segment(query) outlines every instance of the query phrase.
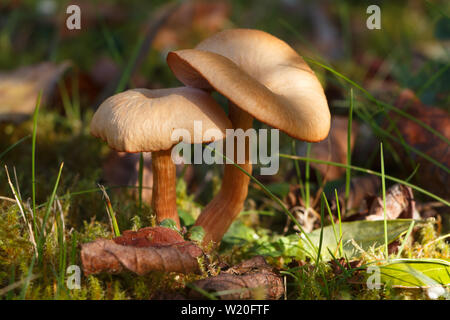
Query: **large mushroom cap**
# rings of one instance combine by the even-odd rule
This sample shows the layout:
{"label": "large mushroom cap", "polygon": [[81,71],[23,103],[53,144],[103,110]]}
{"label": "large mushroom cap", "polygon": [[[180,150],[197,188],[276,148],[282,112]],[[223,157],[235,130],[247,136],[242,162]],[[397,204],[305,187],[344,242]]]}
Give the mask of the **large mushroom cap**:
{"label": "large mushroom cap", "polygon": [[314,142],[325,139],[328,134],[330,126],[330,114],[326,98],[322,87],[314,73],[299,55],[285,42],[263,31],[246,29],[231,29],[219,33],[203,41],[194,49],[174,51],[168,54],[167,61],[170,67],[178,79],[189,86],[207,89],[213,88],[228,98],[236,105],[250,114],[257,119],[283,131],[297,139]]}
{"label": "large mushroom cap", "polygon": [[[199,89],[184,87],[152,90],[146,89],[133,89],[114,95],[103,102],[94,115],[90,126],[91,134],[106,141],[110,147],[118,151],[133,152],[151,152],[168,150],[180,141],[172,140],[172,132],[177,129],[186,129],[190,134],[190,143],[202,143],[225,137],[225,130],[232,127],[231,123],[225,113],[209,94]],[[204,140],[204,134],[210,129],[215,129],[216,136]],[[194,121],[201,121],[201,130],[194,131]]]}

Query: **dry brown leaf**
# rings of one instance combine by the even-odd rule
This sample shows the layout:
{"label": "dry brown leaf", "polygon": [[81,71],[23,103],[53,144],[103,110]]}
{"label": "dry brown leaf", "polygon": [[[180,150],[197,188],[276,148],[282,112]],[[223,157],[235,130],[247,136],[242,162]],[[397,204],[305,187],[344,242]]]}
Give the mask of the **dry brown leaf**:
{"label": "dry brown leaf", "polygon": [[49,97],[57,82],[70,65],[69,61],[58,65],[48,62],[38,63],[40,64],[20,68],[16,70],[0,73],[0,121],[21,122],[30,116],[33,112],[35,108],[37,98],[40,90],[43,90],[43,95],[41,105],[44,105],[46,101]]}
{"label": "dry brown leaf", "polygon": [[82,245],[81,252],[81,259],[84,272],[86,275],[104,272],[111,273],[119,273],[126,270],[142,275],[152,271],[157,271],[186,273],[199,273],[200,269],[197,260],[203,253],[201,249],[191,242],[186,241],[175,231],[169,228],[157,227],[149,227],[134,231],[125,231],[122,236],[110,240],[104,239],[99,239]]}
{"label": "dry brown leaf", "polygon": [[[332,118],[330,132],[327,139],[312,145],[311,152],[311,156],[316,159],[341,163],[345,164],[347,160],[347,138],[348,118],[341,116],[333,116]],[[330,181],[340,178],[345,171],[345,168],[336,167],[323,164],[311,163],[312,167],[320,171],[320,173]],[[352,124],[351,141],[351,149],[353,150],[355,139],[357,135],[359,127],[357,123],[354,120]]]}
{"label": "dry brown leaf", "polygon": [[[237,299],[278,299],[284,294],[284,288],[282,278],[274,272],[271,266],[266,263],[265,259],[261,256],[257,256],[229,269],[217,276],[199,280],[193,283],[194,286],[211,293],[225,292],[217,298],[224,300]],[[206,298],[196,290],[190,290],[188,294],[189,298],[196,299]]]}
{"label": "dry brown leaf", "polygon": [[199,1],[190,1],[182,3],[180,6],[169,19],[167,23],[159,30],[154,42],[154,47],[161,51],[183,47],[192,47],[200,39],[205,38],[214,33],[224,28],[230,13],[230,7],[228,3],[224,1],[215,1],[213,2],[201,0]]}

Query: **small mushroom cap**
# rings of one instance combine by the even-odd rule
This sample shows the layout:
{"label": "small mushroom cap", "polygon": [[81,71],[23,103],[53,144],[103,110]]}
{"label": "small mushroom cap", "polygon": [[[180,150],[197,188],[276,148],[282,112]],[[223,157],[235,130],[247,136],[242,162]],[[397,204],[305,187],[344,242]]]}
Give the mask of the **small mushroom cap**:
{"label": "small mushroom cap", "polygon": [[[90,127],[91,134],[107,142],[110,147],[118,151],[133,152],[151,152],[168,150],[181,140],[172,140],[172,132],[177,129],[186,129],[190,135],[190,143],[204,143],[224,139],[226,128],[233,128],[225,113],[211,96],[206,92],[195,88],[181,87],[176,88],[151,90],[147,89],[134,89],[123,92],[110,97],[102,103],[94,115]],[[201,129],[194,130],[195,121],[201,121]]]}
{"label": "small mushroom cap", "polygon": [[247,29],[229,29],[221,32],[203,41],[194,49],[182,50],[170,52],[167,58],[168,63],[175,76],[186,85],[199,88],[216,90],[225,96],[236,105],[250,114],[257,119],[288,134],[297,139],[314,142],[322,140],[327,137],[330,127],[330,114],[326,98],[322,87],[314,73],[299,55],[285,42],[263,31]]}

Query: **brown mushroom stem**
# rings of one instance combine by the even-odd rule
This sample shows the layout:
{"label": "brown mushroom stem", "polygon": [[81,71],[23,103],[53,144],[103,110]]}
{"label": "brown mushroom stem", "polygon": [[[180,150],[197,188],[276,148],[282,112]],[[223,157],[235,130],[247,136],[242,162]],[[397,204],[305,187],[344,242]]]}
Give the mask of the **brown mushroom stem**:
{"label": "brown mushroom stem", "polygon": [[[195,225],[203,227],[205,234],[203,241],[205,245],[212,241],[217,245],[242,209],[248,192],[249,177],[232,164],[225,164],[222,184],[219,192],[214,198],[204,209],[196,221]],[[253,126],[253,117],[229,102],[229,117],[235,129],[241,128],[245,131]],[[251,174],[253,165],[250,162],[250,151],[248,139],[246,139],[245,148],[245,163],[238,165]],[[237,145],[235,138],[234,149],[235,149],[233,161],[236,163],[237,155]]]}
{"label": "brown mushroom stem", "polygon": [[168,150],[155,152],[152,153],[153,186],[152,199],[152,207],[156,215],[157,224],[166,219],[171,219],[176,222],[178,228],[180,224],[176,206],[176,167],[171,156],[171,149]]}

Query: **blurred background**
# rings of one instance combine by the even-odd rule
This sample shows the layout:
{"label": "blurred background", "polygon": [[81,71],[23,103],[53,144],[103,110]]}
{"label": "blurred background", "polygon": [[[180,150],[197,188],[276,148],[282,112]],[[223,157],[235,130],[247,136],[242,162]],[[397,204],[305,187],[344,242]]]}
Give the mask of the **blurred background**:
{"label": "blurred background", "polygon": [[[107,146],[89,135],[89,121],[99,104],[112,94],[134,87],[161,88],[181,85],[167,67],[165,60],[168,51],[191,47],[210,35],[226,28],[254,28],[266,31],[284,40],[305,57],[324,87],[333,118],[332,130],[327,140],[310,148],[311,157],[345,163],[347,155],[347,130],[350,88],[354,90],[354,115],[352,129],[352,163],[365,168],[379,170],[379,142],[384,141],[387,174],[416,183],[436,195],[449,199],[449,182],[450,151],[445,139],[450,139],[450,122],[448,114],[450,78],[449,62],[450,36],[449,1],[318,1],[296,0],[159,1],[115,0],[108,1],[0,0],[0,153],[14,146],[14,151],[2,154],[1,163],[15,169],[23,195],[30,196],[30,159],[32,123],[31,118],[39,91],[43,90],[38,126],[36,172],[38,202],[45,201],[50,193],[61,162],[65,164],[60,186],[61,192],[71,195],[67,219],[74,228],[93,217],[105,220],[104,206],[97,194],[74,197],[73,193],[95,189],[98,183],[114,186],[137,186],[139,156],[112,152]],[[194,217],[220,186],[220,167],[180,167],[179,207]],[[304,199],[297,200],[295,170],[293,160],[282,160],[280,173],[272,177],[258,177],[280,197],[304,204]],[[312,165],[311,190],[329,192],[344,183],[344,169],[323,165]],[[118,187],[112,201],[125,228],[137,211],[134,191]],[[266,210],[274,204],[256,187],[252,185],[246,209]],[[81,30],[69,30],[66,26],[66,8],[73,3],[81,8]],[[368,6],[373,4],[381,7],[381,29],[369,30],[366,25]],[[397,108],[429,125],[445,138],[440,138],[413,121],[401,117],[390,108],[381,109],[376,100]],[[151,157],[145,154],[144,199],[148,205],[151,196]],[[10,194],[4,171],[0,169],[0,195]],[[281,152],[292,153],[292,140],[282,134]],[[308,149],[307,144],[298,142],[294,148],[297,155],[305,155]],[[443,207],[431,207],[427,215],[436,216]],[[379,193],[379,182],[373,182],[372,193]],[[225,99],[214,95],[225,106]]]}

